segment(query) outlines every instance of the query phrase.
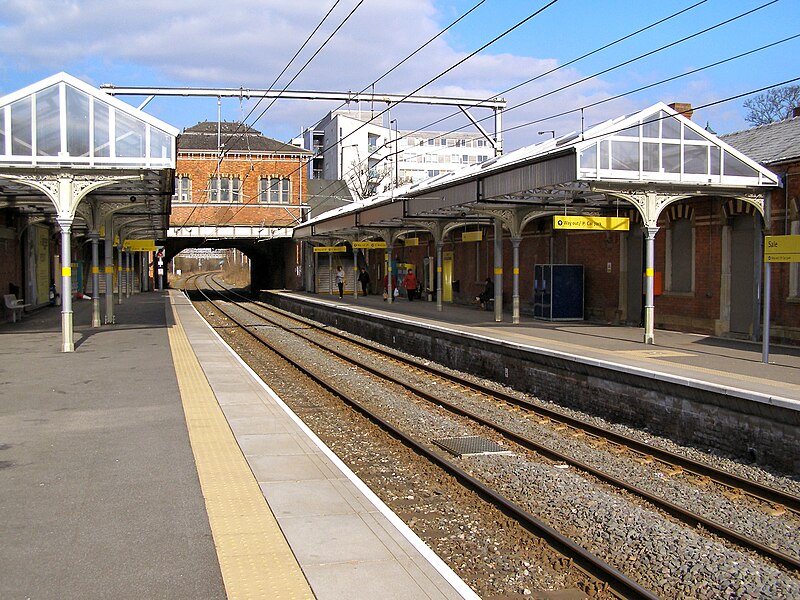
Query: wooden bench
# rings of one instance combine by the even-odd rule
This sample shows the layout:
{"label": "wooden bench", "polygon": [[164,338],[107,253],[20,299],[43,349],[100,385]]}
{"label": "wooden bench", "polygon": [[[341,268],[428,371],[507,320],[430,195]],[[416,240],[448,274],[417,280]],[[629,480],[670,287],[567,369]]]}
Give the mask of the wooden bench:
{"label": "wooden bench", "polygon": [[22,320],[23,312],[26,307],[30,306],[30,304],[25,304],[23,299],[17,299],[14,294],[4,294],[5,307],[10,310],[12,314],[12,322],[16,322],[18,315],[20,321]]}

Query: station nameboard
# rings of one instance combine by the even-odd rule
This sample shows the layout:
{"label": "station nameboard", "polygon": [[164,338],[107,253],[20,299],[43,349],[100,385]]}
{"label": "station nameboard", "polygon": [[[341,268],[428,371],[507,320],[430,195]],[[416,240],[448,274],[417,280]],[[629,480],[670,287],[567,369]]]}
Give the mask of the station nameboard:
{"label": "station nameboard", "polygon": [[609,217],[587,216],[553,216],[553,225],[554,229],[570,229],[593,230],[616,230],[625,231],[629,230],[630,219],[626,217]]}
{"label": "station nameboard", "polygon": [[123,250],[135,252],[154,252],[158,249],[155,243],[155,240],[149,239],[138,239],[134,240],[126,240],[123,245]]}
{"label": "station nameboard", "polygon": [[386,241],[357,241],[352,243],[352,249],[386,249]]}
{"label": "station nameboard", "polygon": [[473,242],[482,241],[482,231],[466,231],[462,233],[461,238],[462,242]]}
{"label": "station nameboard", "polygon": [[320,252],[323,253],[333,253],[346,252],[347,249],[346,246],[315,246],[312,250],[316,253]]}
{"label": "station nameboard", "polygon": [[764,251],[764,262],[776,262],[783,263],[800,262],[800,235],[783,235],[779,236],[765,236]]}
{"label": "station nameboard", "polygon": [[419,238],[405,238],[404,241],[404,246],[418,246],[419,244]]}

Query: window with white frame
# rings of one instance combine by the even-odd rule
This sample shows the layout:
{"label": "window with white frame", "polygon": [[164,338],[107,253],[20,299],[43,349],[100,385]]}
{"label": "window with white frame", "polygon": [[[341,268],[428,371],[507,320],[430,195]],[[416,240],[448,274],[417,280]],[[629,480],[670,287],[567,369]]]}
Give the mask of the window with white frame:
{"label": "window with white frame", "polygon": [[259,185],[259,202],[264,203],[276,203],[287,204],[291,202],[291,184],[290,179],[278,177],[265,177],[260,180]]}
{"label": "window with white frame", "polygon": [[180,203],[192,202],[192,189],[191,178],[187,175],[179,175],[175,177],[175,192],[173,196],[173,202]]}
{"label": "window with white frame", "polygon": [[239,176],[212,176],[209,181],[208,196],[209,202],[227,202],[229,203],[241,201],[241,182]]}

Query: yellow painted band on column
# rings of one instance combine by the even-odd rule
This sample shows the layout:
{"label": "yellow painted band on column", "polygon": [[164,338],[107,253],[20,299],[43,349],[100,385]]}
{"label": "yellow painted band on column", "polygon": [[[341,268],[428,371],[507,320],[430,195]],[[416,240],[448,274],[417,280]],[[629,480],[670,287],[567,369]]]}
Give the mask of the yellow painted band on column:
{"label": "yellow painted band on column", "polygon": [[71,271],[71,267],[62,267],[61,273],[63,277],[71,277],[72,272]]}
{"label": "yellow painted band on column", "polygon": [[513,270],[513,274],[516,275],[518,275],[520,272],[519,268],[514,268]]}
{"label": "yellow painted band on column", "polygon": [[654,277],[655,272],[653,268],[647,268],[645,272],[645,275],[648,277]]}
{"label": "yellow painted band on column", "polygon": [[443,268],[441,266],[437,266],[437,273],[441,273],[443,272]]}
{"label": "yellow painted band on column", "polygon": [[114,271],[113,266],[107,266],[104,268],[104,272],[107,274],[113,274]]}
{"label": "yellow painted band on column", "polygon": [[99,274],[100,272],[100,271],[99,267],[94,267],[94,265],[91,269],[91,273],[94,274]]}
{"label": "yellow painted band on column", "polygon": [[497,268],[498,267],[494,268],[494,274],[497,275],[502,275],[503,273],[503,267]]}
{"label": "yellow painted band on column", "polygon": [[173,310],[176,323],[167,330],[191,444],[225,588],[227,598],[267,598],[279,600],[313,600],[314,596],[233,434],[181,325],[179,315]]}

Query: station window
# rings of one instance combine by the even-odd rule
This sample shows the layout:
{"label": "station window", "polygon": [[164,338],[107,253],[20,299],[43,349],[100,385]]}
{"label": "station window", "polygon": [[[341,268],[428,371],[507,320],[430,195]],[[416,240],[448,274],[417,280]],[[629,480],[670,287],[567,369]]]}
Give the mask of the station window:
{"label": "station window", "polygon": [[274,177],[266,178],[260,179],[259,186],[259,202],[264,203],[279,203],[288,204],[291,200],[291,181],[287,178]]}
{"label": "station window", "polygon": [[240,177],[236,176],[220,176],[222,177],[212,176],[209,181],[208,198],[209,202],[241,202],[241,197]]}
{"label": "station window", "polygon": [[173,202],[181,203],[192,202],[192,193],[191,178],[187,175],[180,175],[175,177],[175,192],[173,196]]}

